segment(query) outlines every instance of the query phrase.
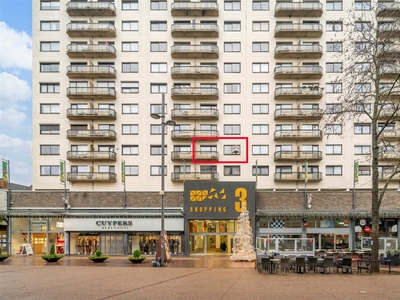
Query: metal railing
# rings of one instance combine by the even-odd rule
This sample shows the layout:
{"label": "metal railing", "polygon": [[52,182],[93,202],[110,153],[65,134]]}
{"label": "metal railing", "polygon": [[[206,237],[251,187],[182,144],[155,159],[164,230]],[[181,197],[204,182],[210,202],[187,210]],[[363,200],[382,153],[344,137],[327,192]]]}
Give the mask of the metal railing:
{"label": "metal railing", "polygon": [[318,95],[322,96],[323,90],[323,88],[315,87],[317,88],[311,87],[295,87],[291,88],[276,88],[275,91],[275,96],[286,95]]}
{"label": "metal railing", "polygon": [[322,3],[316,2],[300,2],[294,3],[288,2],[290,3],[284,2],[280,2],[282,3],[277,3],[275,6],[275,11],[284,10],[321,10],[324,8],[323,7]]}
{"label": "metal railing", "polygon": [[116,54],[116,50],[114,46],[113,45],[101,44],[69,44],[71,45],[67,45],[67,53],[72,52],[100,52],[107,53]]}
{"label": "metal railing", "polygon": [[175,45],[171,46],[171,54],[178,53],[198,53],[196,52],[203,53],[213,53],[218,54],[219,50],[218,46],[214,45]]}
{"label": "metal railing", "polygon": [[67,154],[67,159],[98,159],[115,160],[116,158],[116,153],[112,151],[68,151]]}
{"label": "metal railing", "polygon": [[320,151],[276,151],[274,154],[274,158],[277,159],[322,159],[322,152]]}
{"label": "metal railing", "polygon": [[279,66],[275,67],[274,72],[276,74],[287,74],[291,73],[296,74],[321,74],[322,76],[323,71],[321,66]]}
{"label": "metal railing", "polygon": [[308,117],[312,116],[317,117],[322,116],[323,113],[321,109],[314,109],[308,108],[310,109],[303,108],[305,109],[299,108],[290,109],[286,108],[275,109],[274,115],[275,117],[286,116],[290,117],[301,116]]}
{"label": "metal railing", "polygon": [[219,130],[172,130],[171,133],[171,138],[182,138],[201,137],[215,137],[219,136],[218,131]]}
{"label": "metal railing", "polygon": [[218,117],[220,112],[216,109],[210,108],[205,109],[203,108],[198,108],[196,109],[172,109],[171,113],[171,117]]}
{"label": "metal railing", "polygon": [[67,138],[106,138],[115,139],[116,137],[116,132],[113,130],[96,130],[90,129],[92,130],[67,130]]}
{"label": "metal railing", "polygon": [[[274,180],[300,180],[304,181],[306,177],[306,173],[304,172],[280,172],[274,174]],[[322,173],[320,172],[308,172],[307,175],[307,179],[310,180],[321,180],[322,178]]]}
{"label": "metal railing", "polygon": [[194,23],[189,23],[185,24],[172,24],[171,27],[171,32],[182,31],[210,31],[217,32],[219,31],[218,26],[217,24],[212,24]]}
{"label": "metal railing", "polygon": [[72,73],[86,73],[99,74],[106,73],[111,75],[115,75],[116,71],[114,67],[112,66],[103,66],[95,65],[97,66],[79,65],[69,65],[71,66],[67,66],[66,70],[67,74]]}
{"label": "metal railing", "polygon": [[289,137],[308,138],[318,138],[322,139],[322,130],[276,130],[274,134],[275,138],[282,137]]}
{"label": "metal railing", "polygon": [[68,2],[66,5],[66,10],[74,9],[91,10],[95,9],[96,10],[111,10],[115,12],[115,6],[113,3],[109,2]]}
{"label": "metal railing", "polygon": [[171,11],[176,10],[214,10],[218,11],[219,10],[219,6],[217,2],[175,2],[171,4]]}
{"label": "metal railing", "polygon": [[171,70],[171,75],[182,74],[191,74],[208,75],[206,74],[213,75],[218,75],[219,71],[218,67],[214,66],[178,66],[176,67],[172,67]]}
{"label": "metal railing", "polygon": [[95,23],[70,23],[66,25],[67,31],[108,31],[116,33],[115,32],[115,26],[111,24]]}
{"label": "metal railing", "polygon": [[323,47],[320,45],[279,45],[275,47],[275,53],[283,53],[290,52],[288,53],[294,52],[299,53],[322,53],[323,51]]}
{"label": "metal railing", "polygon": [[182,172],[172,172],[171,175],[171,180],[174,181],[180,181],[189,180],[193,181],[200,180],[214,180],[214,181],[219,179],[219,174],[216,172],[186,172],[188,173]]}
{"label": "metal railing", "polygon": [[171,89],[171,95],[200,95],[205,96],[209,95],[210,96],[218,96],[219,92],[218,93],[218,88],[213,88],[195,87],[175,87]]}
{"label": "metal railing", "polygon": [[92,87],[69,87],[66,92],[67,96],[70,95],[90,95],[97,96],[101,95],[106,96],[115,96],[116,92],[114,88]]}
{"label": "metal railing", "polygon": [[88,108],[69,108],[71,109],[67,109],[67,117],[74,117],[72,116],[81,117],[87,116],[98,117],[109,117],[116,118],[116,111],[113,109],[108,109]]}
{"label": "metal railing", "polygon": [[116,173],[90,172],[68,172],[67,175],[67,180],[70,181],[116,181]]}
{"label": "metal railing", "polygon": [[275,28],[275,32],[284,31],[321,31],[322,33],[323,28],[322,24],[316,24],[298,23],[294,23],[292,24],[277,24]]}

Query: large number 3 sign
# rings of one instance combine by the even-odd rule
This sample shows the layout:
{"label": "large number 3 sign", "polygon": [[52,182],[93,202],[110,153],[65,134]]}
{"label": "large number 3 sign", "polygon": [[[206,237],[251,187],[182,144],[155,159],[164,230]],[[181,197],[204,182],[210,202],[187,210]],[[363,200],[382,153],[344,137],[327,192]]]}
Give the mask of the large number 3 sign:
{"label": "large number 3 sign", "polygon": [[240,213],[242,212],[242,208],[247,209],[247,190],[244,188],[237,188],[235,191],[235,197],[238,198],[239,202],[236,201],[235,204],[235,211]]}

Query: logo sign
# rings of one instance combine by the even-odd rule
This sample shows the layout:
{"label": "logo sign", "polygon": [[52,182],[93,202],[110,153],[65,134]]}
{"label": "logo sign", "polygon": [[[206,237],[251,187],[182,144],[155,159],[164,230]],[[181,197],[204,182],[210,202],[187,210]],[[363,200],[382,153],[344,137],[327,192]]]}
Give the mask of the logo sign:
{"label": "logo sign", "polygon": [[255,214],[255,198],[256,194],[255,182],[185,182],[184,187],[184,203],[185,215],[187,219],[237,219],[243,208],[248,209],[250,218],[252,218]]}
{"label": "logo sign", "polygon": [[31,221],[31,225],[34,226],[47,226],[47,221],[45,220],[40,220],[38,221]]}

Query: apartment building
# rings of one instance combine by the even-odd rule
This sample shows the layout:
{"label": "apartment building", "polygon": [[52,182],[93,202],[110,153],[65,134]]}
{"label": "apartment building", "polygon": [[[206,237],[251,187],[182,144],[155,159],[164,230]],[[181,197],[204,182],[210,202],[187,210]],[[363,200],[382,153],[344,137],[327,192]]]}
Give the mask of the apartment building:
{"label": "apartment building", "polygon": [[[63,209],[62,189],[69,193],[68,212],[86,210],[84,218],[100,207],[109,213],[122,207],[127,211],[140,208],[160,210],[160,185],[162,170],[162,129],[165,124],[165,194],[170,196],[165,208],[180,217],[166,219],[167,238],[180,241],[177,253],[209,253],[224,241],[231,250],[236,214],[218,215],[220,204],[190,209],[194,203],[224,197],[241,203],[247,193],[257,195],[248,200],[251,216],[259,221],[252,224],[257,236],[302,237],[316,238],[316,247],[353,248],[359,235],[364,233],[358,221],[370,218],[367,212],[370,202],[371,174],[367,155],[371,152],[370,126],[363,124],[325,124],[324,113],[343,92],[342,83],[335,81],[344,63],[338,56],[344,49],[344,24],[347,8],[356,6],[356,13],[365,14],[375,2],[367,1],[255,1],[225,0],[204,1],[138,0],[95,1],[33,0],[33,190],[49,195],[34,202],[38,209],[53,207]],[[145,253],[153,252],[151,247],[158,239],[159,216],[130,235],[127,223],[102,242],[121,240],[120,248],[105,251],[109,253],[130,252],[128,245],[137,245]],[[101,238],[101,231],[62,214],[64,229],[58,229],[69,238],[69,253],[83,253],[78,244]],[[399,176],[389,184],[388,214],[381,228],[388,235],[397,235],[398,216],[390,213],[397,207]],[[355,160],[359,162],[358,194],[353,195]],[[60,160],[64,166],[65,184],[60,184]],[[26,208],[30,202],[22,194],[20,207]],[[191,194],[202,190],[208,192],[199,197]],[[162,115],[164,109],[165,121],[151,117]],[[306,230],[304,213],[310,213]],[[357,207],[362,210],[347,218]],[[224,194],[224,183],[231,188]],[[110,217],[97,212],[96,217]],[[335,216],[328,211],[339,211]]]}

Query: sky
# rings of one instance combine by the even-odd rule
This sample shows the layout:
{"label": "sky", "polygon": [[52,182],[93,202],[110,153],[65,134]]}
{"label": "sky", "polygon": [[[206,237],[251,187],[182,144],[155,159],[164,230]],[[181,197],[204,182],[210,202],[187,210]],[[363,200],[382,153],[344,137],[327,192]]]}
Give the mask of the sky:
{"label": "sky", "polygon": [[32,0],[0,0],[0,159],[9,161],[10,167],[9,177],[10,182],[30,186],[32,182],[32,119],[31,115],[32,109],[32,82],[31,78],[32,62]]}

